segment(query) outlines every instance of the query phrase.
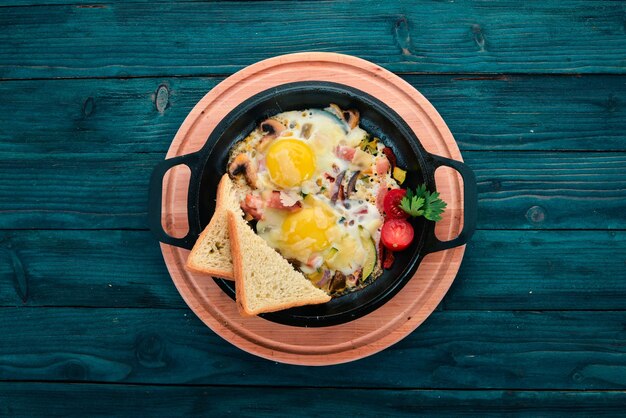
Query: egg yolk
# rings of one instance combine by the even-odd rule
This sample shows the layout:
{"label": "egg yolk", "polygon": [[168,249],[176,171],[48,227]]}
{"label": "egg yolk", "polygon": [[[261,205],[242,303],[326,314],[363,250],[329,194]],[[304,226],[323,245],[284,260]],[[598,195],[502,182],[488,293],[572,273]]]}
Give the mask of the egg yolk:
{"label": "egg yolk", "polygon": [[332,211],[319,205],[310,207],[306,207],[297,212],[291,214],[286,217],[282,225],[282,237],[286,244],[292,247],[300,249],[307,253],[322,251],[330,246],[329,232],[335,224],[336,219]]}
{"label": "egg yolk", "polygon": [[288,188],[300,185],[312,176],[315,170],[315,155],[313,151],[305,142],[295,139],[283,139],[275,141],[271,144],[267,152],[266,159],[266,164],[271,180],[277,185],[284,188]]}

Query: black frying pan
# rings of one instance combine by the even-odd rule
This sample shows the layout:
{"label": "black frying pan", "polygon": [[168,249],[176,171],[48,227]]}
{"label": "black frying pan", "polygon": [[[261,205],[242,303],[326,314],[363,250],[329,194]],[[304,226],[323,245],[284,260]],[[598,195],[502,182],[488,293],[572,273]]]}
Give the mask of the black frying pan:
{"label": "black frying pan", "polygon": [[[217,184],[225,172],[230,150],[234,144],[243,139],[264,119],[284,111],[326,107],[332,102],[344,109],[357,109],[360,113],[360,126],[369,133],[382,139],[385,144],[393,149],[400,167],[408,171],[404,186],[413,188],[425,182],[429,190],[436,190],[434,174],[437,167],[448,166],[458,171],[462,176],[464,185],[464,228],[456,239],[444,242],[437,239],[434,232],[435,223],[421,218],[412,221],[415,231],[415,239],[407,250],[397,253],[393,266],[372,283],[362,289],[337,297],[325,304],[294,308],[261,316],[269,320],[287,325],[317,327],[344,323],[370,313],[393,297],[411,278],[425,255],[465,244],[474,232],[477,213],[477,194],[475,177],[471,169],[461,162],[428,153],[423,147],[414,133],[397,113],[377,99],[359,90],[340,84],[325,82],[300,82],[276,86],[247,99],[227,115],[211,133],[202,149],[197,152],[165,160],[155,166],[150,183],[149,220],[151,229],[159,241],[171,245],[191,249],[214,212]],[[191,171],[188,195],[188,214],[189,232],[182,238],[171,237],[161,227],[162,178],[169,169],[180,164],[187,165]],[[234,282],[221,279],[214,279],[220,288],[231,297],[235,298]]]}

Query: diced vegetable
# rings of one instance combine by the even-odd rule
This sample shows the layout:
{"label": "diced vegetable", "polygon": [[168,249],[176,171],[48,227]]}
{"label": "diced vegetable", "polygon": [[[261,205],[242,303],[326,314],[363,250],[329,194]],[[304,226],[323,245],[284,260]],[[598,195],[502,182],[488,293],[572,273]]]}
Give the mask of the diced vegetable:
{"label": "diced vegetable", "polygon": [[377,261],[377,253],[375,243],[373,239],[369,236],[363,238],[363,244],[365,249],[367,253],[365,262],[363,267],[362,276],[362,280],[367,279],[372,273],[376,265]]}
{"label": "diced vegetable", "polygon": [[393,252],[389,250],[385,250],[384,253],[383,268],[385,269],[389,269],[392,267],[395,260],[395,257]]}
{"label": "diced vegetable", "polygon": [[378,138],[372,138],[368,136],[367,136],[359,143],[359,148],[366,152],[369,152],[370,154],[374,154],[377,152],[377,148]]}
{"label": "diced vegetable", "polygon": [[393,170],[393,177],[398,183],[398,184],[402,185],[406,178],[406,171],[396,166]]}

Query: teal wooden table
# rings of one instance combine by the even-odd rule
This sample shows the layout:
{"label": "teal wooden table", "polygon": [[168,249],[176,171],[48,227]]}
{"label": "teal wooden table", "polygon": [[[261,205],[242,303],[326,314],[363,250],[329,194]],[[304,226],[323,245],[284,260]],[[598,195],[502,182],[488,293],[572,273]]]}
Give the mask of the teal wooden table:
{"label": "teal wooden table", "polygon": [[[571,416],[624,415],[626,404],[626,3],[617,1],[512,1],[396,2],[362,1],[183,2],[147,1],[92,3],[80,0],[5,0],[0,8],[0,328],[0,416],[277,416],[322,415],[345,416],[488,415]],[[466,162],[477,172],[479,192],[479,222],[455,283],[435,313],[405,340],[372,357],[339,366],[310,368],[278,364],[246,354],[215,335],[186,306],[173,285],[146,222],[148,182],[152,168],[164,155],[179,125],[198,99],[231,73],[263,58],[304,50],[341,52],[368,59],[400,75],[424,94],[442,114],[458,142]]]}

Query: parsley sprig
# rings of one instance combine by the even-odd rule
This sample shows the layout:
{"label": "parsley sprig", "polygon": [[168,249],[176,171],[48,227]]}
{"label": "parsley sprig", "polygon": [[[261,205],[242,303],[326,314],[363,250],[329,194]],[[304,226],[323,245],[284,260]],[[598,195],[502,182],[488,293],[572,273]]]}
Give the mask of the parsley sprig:
{"label": "parsley sprig", "polygon": [[439,196],[439,192],[434,192],[432,193],[426,189],[426,185],[422,184],[413,191],[409,188],[402,200],[400,207],[412,217],[423,216],[427,219],[433,221],[438,221],[442,219],[441,215],[444,211],[447,205]]}

